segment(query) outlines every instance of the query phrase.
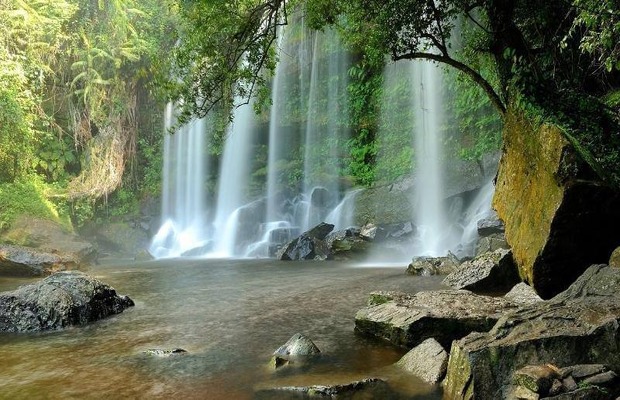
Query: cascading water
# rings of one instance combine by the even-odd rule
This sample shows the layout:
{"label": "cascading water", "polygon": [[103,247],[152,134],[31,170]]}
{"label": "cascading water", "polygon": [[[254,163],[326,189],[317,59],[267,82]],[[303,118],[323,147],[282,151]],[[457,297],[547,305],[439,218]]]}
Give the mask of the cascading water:
{"label": "cascading water", "polygon": [[191,250],[206,246],[209,240],[209,233],[207,229],[207,207],[204,187],[206,172],[205,168],[208,164],[205,144],[208,139],[207,121],[203,119],[194,120],[182,127],[173,135],[169,131],[175,122],[174,109],[173,104],[168,104],[165,111],[165,126],[162,204],[162,225],[152,241],[149,251],[155,258],[167,258],[180,256]]}
{"label": "cascading water", "polygon": [[418,248],[414,252],[430,256],[444,255],[448,249],[445,241],[449,228],[445,216],[446,212],[443,206],[444,195],[442,177],[444,175],[441,150],[443,141],[442,128],[444,117],[444,111],[441,99],[441,72],[437,66],[428,62],[411,62],[410,66],[413,77],[413,107],[415,111],[415,122],[413,130],[417,188],[416,194],[417,198],[414,219],[417,223],[418,233]]}
{"label": "cascading water", "polygon": [[[345,197],[340,188],[340,150],[347,139],[346,118],[346,92],[348,59],[334,31],[316,32],[306,29],[301,18],[300,23],[289,26],[280,32],[279,45],[280,55],[272,86],[272,104],[268,128],[268,159],[266,165],[254,165],[257,130],[251,104],[235,109],[234,120],[228,131],[219,168],[216,205],[207,208],[204,191],[206,161],[199,165],[192,159],[195,152],[206,153],[207,137],[198,143],[186,132],[203,125],[205,121],[194,121],[174,136],[189,137],[187,141],[179,140],[171,151],[166,146],[164,180],[164,223],[152,243],[151,252],[156,258],[186,255],[212,257],[267,256],[273,254],[274,244],[286,242],[318,222],[328,219],[341,228],[351,226],[352,212],[344,203],[351,205],[351,196]],[[267,172],[264,198],[250,198],[248,192],[253,170],[262,168]],[[179,161],[191,163],[191,172],[186,166]],[[171,105],[167,114],[173,114]]]}
{"label": "cascading water", "polygon": [[220,164],[220,170],[217,193],[218,195],[216,213],[213,225],[215,230],[213,250],[208,254],[219,257],[231,257],[239,254],[240,250],[236,248],[239,222],[239,208],[245,204],[247,199],[247,190],[252,168],[251,155],[253,144],[253,120],[254,112],[251,104],[245,104],[235,109],[233,121],[229,127],[223,153]]}
{"label": "cascading water", "polygon": [[[401,242],[389,261],[407,262],[412,256],[445,256],[449,251],[460,257],[473,255],[477,235],[476,222],[491,213],[491,200],[494,188],[490,177],[480,173],[476,176],[471,176],[472,183],[464,184],[461,169],[465,162],[445,152],[446,140],[444,133],[448,124],[444,99],[443,71],[434,64],[424,61],[401,61],[386,65],[384,72],[383,105],[381,122],[378,137],[379,148],[377,169],[380,181],[386,175],[385,180],[389,182],[395,178],[389,174],[394,173],[395,159],[400,160],[398,174],[411,177],[404,180],[401,186],[408,189],[411,207],[411,219],[415,227],[413,236]],[[387,260],[385,254],[373,254],[371,262]],[[402,134],[402,126],[412,127],[410,135]],[[462,185],[463,191],[449,185],[456,181]],[[414,162],[407,164],[407,157]],[[465,171],[471,175],[471,169]]]}

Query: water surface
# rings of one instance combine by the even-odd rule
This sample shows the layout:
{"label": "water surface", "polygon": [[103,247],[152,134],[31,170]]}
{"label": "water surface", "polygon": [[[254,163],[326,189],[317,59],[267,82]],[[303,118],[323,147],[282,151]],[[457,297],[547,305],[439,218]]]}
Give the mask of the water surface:
{"label": "water surface", "polygon": [[[405,354],[402,349],[354,333],[354,314],[365,305],[369,292],[376,290],[399,290],[413,292],[439,288],[441,278],[406,276],[403,268],[356,267],[336,262],[296,262],[286,263],[270,260],[164,260],[149,263],[94,266],[89,272],[133,299],[137,305],[123,313],[88,326],[41,334],[0,335],[0,398],[98,399],[105,398],[251,399],[255,389],[275,386],[344,383],[367,377],[385,377],[404,399],[439,399],[439,389],[401,374],[388,366]],[[298,331],[309,336],[323,352],[316,360],[283,368],[274,373],[266,367],[272,353]],[[167,358],[151,358],[141,353],[148,348],[185,348],[190,355]],[[10,290],[30,280],[0,278],[0,290]]]}

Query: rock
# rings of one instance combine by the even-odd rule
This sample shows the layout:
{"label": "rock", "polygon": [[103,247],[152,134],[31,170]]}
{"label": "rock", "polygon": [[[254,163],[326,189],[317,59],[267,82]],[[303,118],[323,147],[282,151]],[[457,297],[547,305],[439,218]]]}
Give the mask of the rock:
{"label": "rock", "polygon": [[324,240],[333,229],[334,225],[323,222],[308,231],[305,232],[297,238],[284,245],[277,253],[276,258],[280,260],[326,260],[330,255],[329,250]]}
{"label": "rock", "polygon": [[0,236],[0,242],[28,248],[38,252],[55,254],[64,259],[71,259],[78,265],[85,265],[96,261],[97,257],[97,250],[93,244],[85,241],[73,232],[72,228],[53,221],[24,215],[20,216],[12,223],[10,228]]}
{"label": "rock", "polygon": [[288,400],[299,399],[340,399],[344,400],[361,399],[388,399],[395,398],[395,394],[391,390],[386,381],[376,378],[370,378],[359,381],[343,384],[334,385],[296,386],[281,387],[262,389],[255,392],[255,399],[275,400],[284,399]]}
{"label": "rock", "polygon": [[323,187],[316,187],[312,189],[310,197],[310,204],[314,207],[321,208],[325,208],[330,206],[333,202],[333,197],[329,190]]}
{"label": "rock", "polygon": [[493,234],[485,237],[481,237],[476,244],[475,257],[479,256],[485,253],[493,252],[499,249],[510,249],[510,248],[503,233],[499,234]]}
{"label": "rock", "polygon": [[78,261],[72,256],[55,254],[21,246],[13,245],[0,244],[0,275],[9,276],[43,276],[48,275],[54,272],[60,271],[77,269],[79,265]]}
{"label": "rock", "polygon": [[361,229],[360,233],[360,237],[366,240],[370,241],[374,241],[375,238],[377,234],[378,229],[379,229],[375,224],[371,223],[364,225]]}
{"label": "rock", "polygon": [[491,253],[484,254],[470,261],[465,262],[460,266],[458,270],[450,274],[444,279],[442,283],[456,289],[462,289],[485,293],[500,292],[505,292],[509,290],[520,281],[517,270],[513,262],[511,250],[499,249]]}
{"label": "rock", "polygon": [[580,160],[559,127],[546,124],[534,125],[515,110],[511,110],[506,114],[504,133],[504,148],[497,178],[493,207],[504,222],[506,238],[512,249],[514,258],[523,279],[530,284],[543,299],[548,299],[564,290],[582,274],[590,265],[608,262],[610,255],[620,242],[620,192],[592,179],[592,175]]}
{"label": "rock", "polygon": [[511,375],[518,369],[528,364],[552,363],[557,365],[594,364],[606,364],[613,370],[620,368],[620,342],[618,342],[620,321],[620,270],[599,265],[590,267],[571,287],[551,300],[508,311],[488,333],[473,333],[453,343],[451,351],[445,388],[445,398],[464,399],[475,393],[476,398],[505,398]]}
{"label": "rock", "polygon": [[83,273],[75,271],[56,273],[34,284],[21,287],[15,291],[0,293],[0,332],[26,332],[54,330],[76,325],[83,325],[121,312],[134,304],[132,300],[125,296],[119,296],[113,288]]}
{"label": "rock", "polygon": [[620,268],[620,247],[617,247],[612,253],[609,260],[609,265],[612,267]]}
{"label": "rock", "polygon": [[533,288],[525,283],[521,282],[514,286],[508,293],[504,295],[504,298],[515,304],[522,305],[530,305],[539,302],[543,301],[536,293]]}
{"label": "rock", "polygon": [[522,386],[535,393],[542,394],[548,394],[555,380],[559,378],[560,374],[557,368],[554,368],[549,365],[538,365],[534,366],[530,365],[531,366],[526,366],[516,371],[513,375],[513,380],[515,385]]}
{"label": "rock", "polygon": [[395,299],[405,299],[413,296],[402,292],[392,291],[376,291],[370,293],[367,305],[370,306],[382,304]]}
{"label": "rock", "polygon": [[431,338],[426,340],[411,350],[400,359],[395,365],[409,372],[427,382],[433,384],[440,382],[443,378],[447,369],[448,355],[442,346],[435,339]]}
{"label": "rock", "polygon": [[493,215],[480,220],[477,223],[477,231],[479,236],[484,237],[489,236],[495,234],[503,234],[505,230],[504,223],[499,218],[495,212]]}
{"label": "rock", "polygon": [[269,364],[269,368],[273,370],[275,370],[279,368],[290,364],[290,360],[284,358],[276,355],[275,355],[271,357]]}
{"label": "rock", "polygon": [[297,333],[290,338],[285,344],[276,350],[273,354],[280,356],[303,356],[319,354],[320,352],[317,346],[313,343],[311,339],[299,333]]}
{"label": "rock", "polygon": [[101,252],[110,255],[117,257],[124,257],[133,258],[140,252],[148,248],[150,240],[149,233],[142,228],[139,221],[113,221],[102,223],[92,223],[85,226],[80,230],[81,234],[88,238],[96,244]]}
{"label": "rock", "polygon": [[365,258],[370,248],[370,243],[361,237],[358,229],[352,228],[329,233],[325,239],[326,244],[331,258],[338,260],[359,259]]}
{"label": "rock", "polygon": [[400,295],[396,292],[391,292],[392,299],[381,304],[369,306],[358,311],[355,317],[355,329],[360,333],[385,339],[398,346],[412,348],[429,338],[433,338],[447,349],[453,340],[463,337],[473,331],[483,332],[488,330],[500,319],[502,313],[516,307],[503,298],[497,298],[476,295],[468,291],[460,290],[440,290],[431,292],[420,292],[413,295]]}
{"label": "rock", "polygon": [[583,385],[590,385],[606,387],[611,386],[616,382],[618,378],[617,374],[613,371],[608,371],[583,379]]}
{"label": "rock", "polygon": [[567,367],[560,369],[560,373],[563,379],[569,376],[575,379],[582,379],[608,371],[608,369],[605,365],[599,364],[581,364]]}
{"label": "rock", "polygon": [[175,356],[184,355],[189,353],[185,350],[181,348],[176,348],[174,349],[148,349],[144,351],[143,350],[143,354],[155,357],[165,358]]}
{"label": "rock", "polygon": [[456,271],[460,264],[459,260],[450,252],[447,257],[415,257],[407,267],[406,272],[411,275],[425,276],[438,275],[447,275]]}

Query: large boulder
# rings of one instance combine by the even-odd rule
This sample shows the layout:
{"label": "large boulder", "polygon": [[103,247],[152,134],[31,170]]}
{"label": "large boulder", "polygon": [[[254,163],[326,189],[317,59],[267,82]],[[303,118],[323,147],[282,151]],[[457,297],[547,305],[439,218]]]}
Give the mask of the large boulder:
{"label": "large boulder", "polygon": [[489,332],[473,333],[452,343],[444,396],[448,399],[483,399],[510,398],[511,380],[514,372],[525,366],[550,363],[560,366],[569,366],[579,364],[603,364],[616,371],[620,370],[620,269],[597,265],[591,267],[567,290],[551,300],[507,312]]}
{"label": "large boulder", "polygon": [[77,259],[73,256],[69,255],[55,254],[21,246],[13,245],[0,244],[0,276],[45,276],[57,271],[72,270],[78,268],[79,264]]}
{"label": "large boulder", "polygon": [[96,261],[97,255],[97,251],[95,247],[92,243],[85,241],[73,232],[72,228],[54,221],[23,215],[17,218],[11,225],[9,229],[2,233],[0,237],[0,242],[13,245],[26,247],[38,252],[55,254],[64,259],[71,259],[78,265],[84,265]]}
{"label": "large boulder", "polygon": [[276,258],[280,260],[323,260],[329,258],[330,252],[324,239],[333,230],[334,225],[322,222],[286,244],[277,252]]}
{"label": "large boulder", "polygon": [[620,192],[594,180],[567,139],[558,127],[545,124],[536,126],[516,110],[510,110],[505,117],[504,146],[498,174],[493,205],[504,222],[506,238],[513,251],[515,261],[519,268],[521,277],[533,287],[542,298],[549,299],[568,287],[589,265],[607,262],[611,253],[620,241]]}
{"label": "large boulder", "polygon": [[371,296],[372,304],[358,311],[355,317],[355,329],[360,333],[384,339],[398,346],[412,348],[429,338],[433,338],[447,349],[452,341],[463,337],[474,331],[483,332],[490,330],[499,319],[503,313],[517,306],[505,299],[486,296],[480,296],[464,290],[440,290],[429,292],[420,292],[413,295],[402,293],[392,292],[384,293],[380,296]]}
{"label": "large boulder", "polygon": [[132,300],[125,296],[119,296],[113,288],[83,273],[76,271],[69,271],[56,273],[34,284],[21,287],[15,291],[0,293],[0,332],[28,332],[54,330],[76,325],[83,325],[121,312],[134,304]]}
{"label": "large boulder", "polygon": [[514,264],[511,251],[504,249],[499,249],[493,252],[483,254],[469,261],[464,262],[456,271],[451,273],[444,279],[442,283],[453,288],[485,293],[507,292],[515,285],[520,282],[518,272]]}

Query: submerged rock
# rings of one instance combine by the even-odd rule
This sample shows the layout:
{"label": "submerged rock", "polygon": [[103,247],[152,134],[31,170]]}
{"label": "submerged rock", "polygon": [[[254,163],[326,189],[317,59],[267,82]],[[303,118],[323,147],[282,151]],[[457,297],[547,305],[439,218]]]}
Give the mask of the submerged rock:
{"label": "submerged rock", "polygon": [[287,342],[276,350],[273,354],[281,356],[303,356],[319,354],[320,351],[313,341],[301,333],[297,333],[290,338]]}
{"label": "submerged rock", "polygon": [[339,399],[343,400],[354,399],[386,399],[395,398],[393,393],[385,381],[377,378],[371,378],[344,384],[304,386],[291,386],[270,388],[257,390],[255,394],[256,399],[272,400],[287,399],[285,400],[302,399]]}
{"label": "submerged rock", "polygon": [[506,313],[490,331],[473,333],[453,343],[451,351],[445,388],[445,397],[450,399],[493,398],[508,398],[513,373],[524,366],[551,363],[558,365],[591,364],[604,364],[612,370],[620,370],[620,330],[620,269],[599,265],[591,267],[568,289],[551,300],[523,307]]}
{"label": "submerged rock", "polygon": [[426,382],[433,384],[440,382],[446,374],[448,359],[448,353],[435,339],[431,338],[426,340],[411,350],[400,359],[396,364],[400,368],[420,378]]}
{"label": "submerged rock", "polygon": [[391,293],[391,300],[378,304],[369,306],[358,311],[355,317],[355,330],[361,333],[385,339],[398,346],[412,348],[429,338],[434,338],[444,347],[448,348],[453,340],[461,338],[474,331],[489,331],[500,318],[502,313],[517,307],[505,299],[486,296],[480,296],[464,290],[440,290],[431,292],[420,292],[413,295]]}
{"label": "submerged rock", "polygon": [[148,349],[144,351],[143,350],[143,354],[156,357],[165,358],[173,356],[176,356],[188,354],[189,353],[185,350],[181,348],[176,348],[174,349]]}
{"label": "submerged rock", "polygon": [[72,271],[56,273],[34,284],[21,287],[15,291],[0,293],[0,332],[26,332],[54,330],[76,325],[82,325],[102,319],[108,316],[120,313],[134,304],[132,300],[126,296],[119,296],[113,288],[81,272]]}
{"label": "submerged rock", "polygon": [[481,255],[470,261],[465,262],[460,266],[458,270],[452,273],[445,278],[442,283],[456,289],[462,289],[485,293],[500,292],[505,292],[509,290],[520,281],[519,274],[513,261],[511,251],[503,249],[499,249],[493,252]]}
{"label": "submerged rock", "polygon": [[0,244],[0,275],[11,276],[43,276],[48,275],[54,272],[77,269],[79,266],[78,260],[74,257],[69,255],[61,255],[16,245],[12,245]]}

